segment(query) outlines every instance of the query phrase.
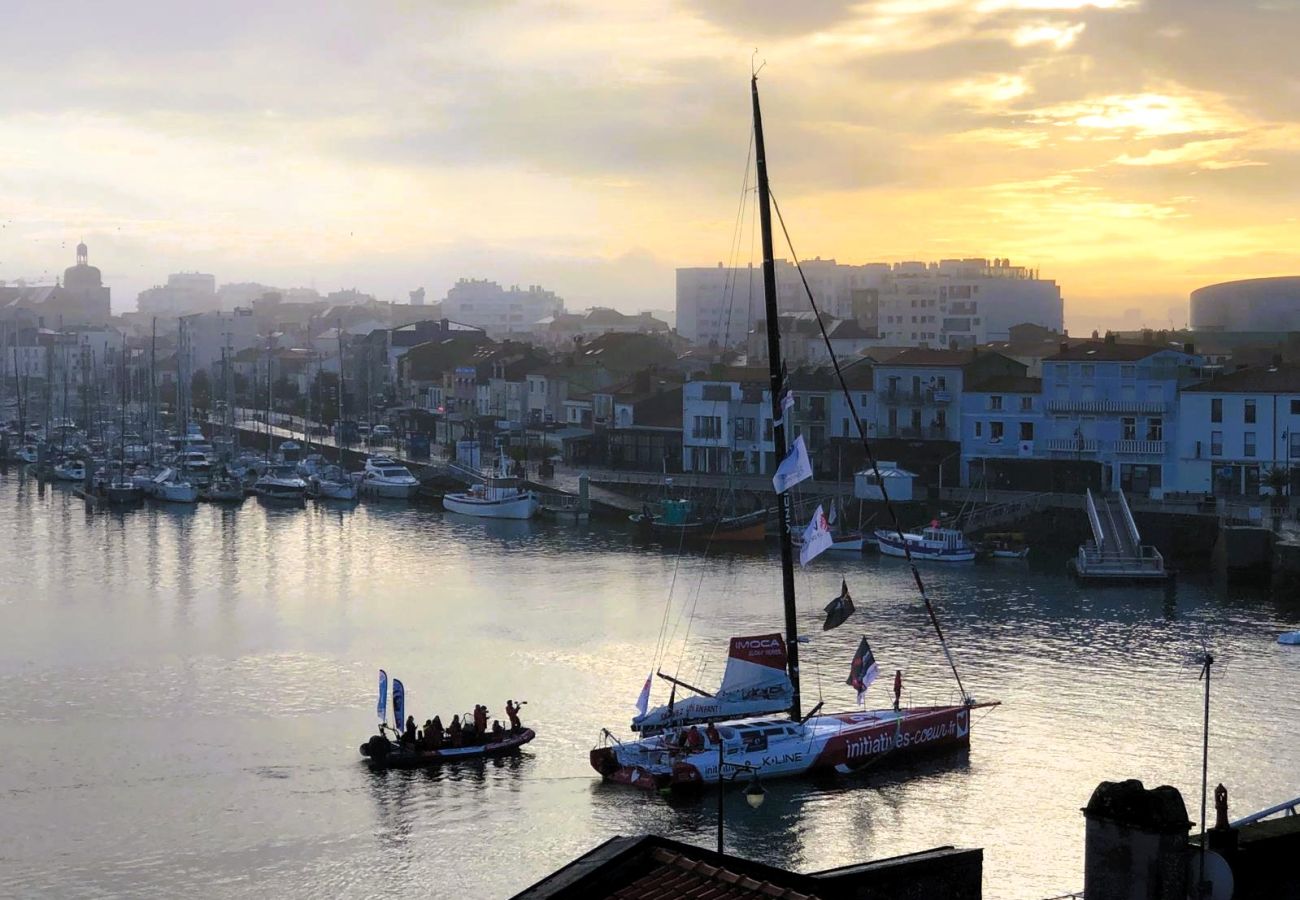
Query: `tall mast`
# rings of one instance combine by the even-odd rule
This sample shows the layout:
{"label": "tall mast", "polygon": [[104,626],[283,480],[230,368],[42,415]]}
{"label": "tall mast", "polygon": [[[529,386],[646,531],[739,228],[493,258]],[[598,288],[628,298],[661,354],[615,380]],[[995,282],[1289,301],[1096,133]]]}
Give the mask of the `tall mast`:
{"label": "tall mast", "polygon": [[[777,465],[787,456],[786,433],[782,407],[783,371],[780,348],[776,281],[772,237],[769,190],[757,79],[755,74],[751,79],[755,152],[763,260],[763,278],[768,347],[773,425],[774,459]],[[802,719],[799,673],[799,651],[792,549],[790,528],[791,512],[791,499],[787,490],[778,496],[778,516],[788,667],[793,693],[790,714],[794,720]]]}
{"label": "tall mast", "polygon": [[151,327],[151,333],[148,400],[149,408],[148,418],[149,424],[149,463],[151,467],[154,462],[154,446],[156,439],[157,402],[156,357],[156,317],[153,317]]}
{"label": "tall mast", "polygon": [[344,363],[341,318],[338,318],[336,326],[336,336],[339,354],[338,393],[338,411],[335,434],[338,464],[343,465],[344,460],[342,448],[344,444],[344,405],[345,401],[344,386]]}

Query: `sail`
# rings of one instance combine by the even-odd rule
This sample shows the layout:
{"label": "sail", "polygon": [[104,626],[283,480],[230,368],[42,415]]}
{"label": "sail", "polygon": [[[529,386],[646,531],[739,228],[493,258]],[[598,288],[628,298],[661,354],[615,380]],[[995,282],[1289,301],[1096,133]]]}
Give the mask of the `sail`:
{"label": "sail", "polygon": [[761,635],[732,637],[729,654],[720,689],[713,697],[694,696],[655,708],[634,718],[631,726],[633,731],[652,733],[709,721],[787,712],[793,700],[793,689],[787,670],[787,651],[785,641],[779,633]]}

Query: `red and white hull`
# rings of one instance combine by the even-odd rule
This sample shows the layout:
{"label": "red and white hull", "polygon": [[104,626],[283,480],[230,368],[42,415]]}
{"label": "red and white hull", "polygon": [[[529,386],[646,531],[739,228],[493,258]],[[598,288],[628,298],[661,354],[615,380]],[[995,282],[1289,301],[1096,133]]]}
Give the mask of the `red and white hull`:
{"label": "red and white hull", "polygon": [[[904,762],[928,753],[969,746],[971,711],[991,703],[951,706],[845,712],[816,716],[803,723],[768,718],[716,723],[722,739],[724,767],[730,780],[733,765],[752,767],[763,778],[795,777],[831,770],[845,775],[876,761]],[[702,749],[678,749],[674,735],[658,735],[650,738],[593,749],[589,761],[605,780],[646,789],[690,789],[718,783],[719,753],[717,744],[706,743]]]}

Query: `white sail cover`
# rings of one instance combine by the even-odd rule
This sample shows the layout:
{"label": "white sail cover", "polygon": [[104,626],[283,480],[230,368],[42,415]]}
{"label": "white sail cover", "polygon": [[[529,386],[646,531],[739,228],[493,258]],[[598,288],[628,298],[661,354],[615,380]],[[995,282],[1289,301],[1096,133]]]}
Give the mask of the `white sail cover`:
{"label": "white sail cover", "polygon": [[793,690],[786,667],[787,655],[784,640],[779,633],[762,635],[733,637],[730,643],[729,655],[721,687],[713,697],[691,696],[676,701],[670,706],[660,706],[634,718],[631,727],[633,731],[652,733],[703,722],[783,712],[789,709],[793,700]]}

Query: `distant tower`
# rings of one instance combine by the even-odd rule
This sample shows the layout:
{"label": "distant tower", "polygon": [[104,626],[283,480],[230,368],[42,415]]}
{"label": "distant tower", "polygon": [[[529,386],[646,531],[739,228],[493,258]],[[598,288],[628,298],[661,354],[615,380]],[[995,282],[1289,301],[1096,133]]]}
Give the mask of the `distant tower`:
{"label": "distant tower", "polygon": [[78,244],[76,248],[76,264],[80,266],[84,266],[88,265],[88,249],[84,241]]}

